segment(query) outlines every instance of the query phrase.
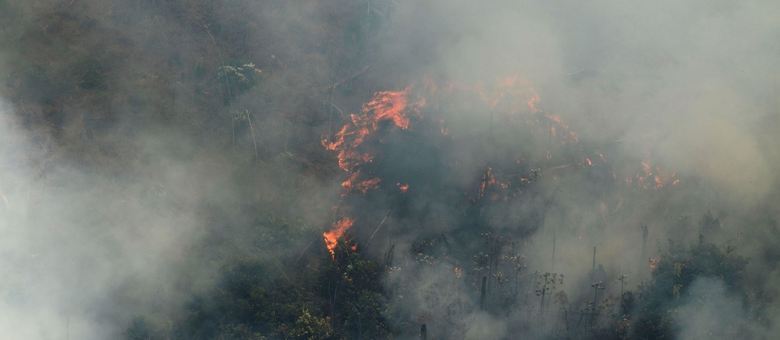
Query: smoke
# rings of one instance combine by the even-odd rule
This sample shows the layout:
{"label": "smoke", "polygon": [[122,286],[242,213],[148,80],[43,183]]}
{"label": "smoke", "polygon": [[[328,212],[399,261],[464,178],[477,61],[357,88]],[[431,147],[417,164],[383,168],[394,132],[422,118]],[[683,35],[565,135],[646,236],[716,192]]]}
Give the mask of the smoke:
{"label": "smoke", "polygon": [[[637,169],[641,160],[650,160],[655,168],[669,169],[682,179],[680,187],[661,195],[632,195],[615,186],[609,187],[594,172],[556,176],[544,172],[534,199],[512,201],[488,212],[487,221],[510,235],[532,234],[521,248],[529,268],[566,273],[565,291],[576,297],[590,296],[591,252],[597,246],[596,261],[610,274],[607,293],[619,292],[618,274],[628,273],[631,288],[647,279],[646,260],[669,241],[691,242],[699,232],[699,217],[710,210],[722,218],[723,228],[707,237],[725,239],[743,255],[762,258],[758,249],[775,249],[777,243],[771,238],[756,239],[768,228],[764,217],[776,219],[774,210],[759,208],[776,196],[778,161],[774,137],[778,132],[777,75],[768,71],[780,52],[776,42],[780,24],[775,18],[780,8],[771,1],[728,2],[670,1],[637,4],[617,1],[578,2],[498,1],[477,4],[465,1],[428,1],[423,4],[400,4],[391,23],[382,52],[391,67],[430,74],[433,78],[457,82],[490,84],[508,74],[521,73],[540,95],[543,110],[560,115],[577,134],[585,147],[605,153],[613,169]],[[493,112],[455,101],[440,109],[452,135],[470,136],[455,140],[442,151],[456,166],[441,172],[449,185],[464,188],[501,157],[515,157],[508,149],[530,156],[559,151],[520,132],[502,134],[501,127],[493,127]],[[684,328],[681,338],[695,338],[701,332],[710,332],[721,308],[714,308]],[[438,215],[420,224],[422,236],[437,234],[448,228],[456,239],[463,222],[451,223]],[[751,276],[773,271],[773,265],[751,263]],[[422,195],[433,206],[447,206],[447,197]],[[507,328],[476,317],[473,328]],[[453,274],[427,274],[444,288]],[[474,300],[479,287],[471,287],[472,293],[453,289],[465,300]],[[641,224],[650,226],[648,241],[642,246]],[[410,310],[428,309],[430,302],[418,301]],[[481,241],[449,240],[465,247]],[[494,140],[480,144],[481,137],[491,133]],[[443,216],[459,215],[454,209]],[[552,255],[553,238],[558,252]],[[697,285],[691,294],[699,294]]]}
{"label": "smoke", "polygon": [[[4,106],[2,114],[2,150],[0,156],[3,172],[1,184],[3,207],[2,211],[3,257],[0,266],[7,276],[2,285],[3,296],[0,311],[7,337],[22,339],[72,338],[97,339],[116,336],[114,325],[151,306],[161,312],[169,311],[186,292],[177,288],[179,278],[173,268],[188,271],[196,287],[200,270],[208,271],[208,266],[194,267],[187,258],[185,250],[201,237],[204,231],[198,209],[202,195],[192,185],[199,175],[186,175],[167,164],[156,161],[143,169],[155,172],[142,180],[134,177],[102,174],[90,171],[74,163],[58,159],[46,150],[46,142],[28,137],[15,121],[8,106]],[[205,164],[201,164],[198,171],[205,171]]]}
{"label": "smoke", "polygon": [[[174,1],[1,1],[4,46],[0,50],[4,83],[0,138],[0,207],[3,254],[0,267],[8,279],[0,283],[0,328],[18,330],[13,338],[113,338],[135,315],[153,315],[172,323],[189,297],[210,288],[225,265],[249,259],[271,264],[275,276],[285,276],[284,260],[304,255],[345,205],[358,215],[351,236],[371,257],[395,256],[385,284],[391,295],[389,318],[405,325],[426,323],[431,338],[461,337],[478,339],[550,336],[561,327],[560,313],[573,312],[593,298],[594,265],[601,266],[602,296],[614,296],[649,279],[647,260],[670,242],[696,242],[701,229],[700,216],[711,211],[720,223],[707,236],[750,258],[745,280],[769,295],[777,295],[777,190],[780,156],[775,144],[780,129],[777,72],[770,72],[780,56],[780,5],[773,1],[659,1],[639,3],[620,1],[465,1],[459,0],[334,2]],[[340,172],[319,143],[322,136],[332,136],[374,91],[411,88],[425,96],[428,84],[459,84],[491,94],[509,76],[524,90],[507,101],[527,118],[516,119],[485,103],[477,91],[434,95],[409,130],[382,129],[372,147],[379,157],[366,169],[383,178],[381,189],[364,196],[339,197]],[[778,326],[751,324],[750,313],[716,281],[700,280],[688,289],[687,302],[677,313],[681,339],[709,336],[723,324],[745,325],[759,333]],[[510,197],[474,199],[488,166],[499,176],[523,176],[532,183]],[[484,303],[497,307],[504,292],[527,307],[500,317],[479,306],[482,277],[490,277]],[[642,173],[643,160],[654,174],[668,177],[663,189],[640,190],[623,180]],[[567,293],[541,302],[536,271],[566,274],[555,290]],[[561,142],[550,137],[551,114],[561,118],[579,142]],[[532,94],[539,94],[540,114],[525,106]],[[765,308],[774,321],[779,307],[772,299]],[[408,195],[398,193],[399,183],[410,184]]]}
{"label": "smoke", "polygon": [[703,278],[695,281],[689,290],[686,303],[678,309],[675,318],[682,328],[677,336],[681,339],[727,339],[735,337],[762,338],[750,333],[753,329],[750,325],[751,321],[738,298],[729,296],[722,282],[709,278]]}
{"label": "smoke", "polygon": [[[284,115],[296,107],[283,100],[245,99],[224,112],[213,110],[223,97],[202,85],[217,78],[219,67],[231,62],[206,24],[219,22],[222,35],[237,27],[218,15],[232,14],[233,7],[224,7],[203,22],[169,21],[187,6],[154,2],[53,1],[49,2],[2,2],[4,23],[0,73],[4,80],[0,110],[0,246],[0,269],[5,277],[0,285],[0,337],[12,339],[120,339],[133,319],[142,315],[167,332],[191,296],[210,289],[225,266],[252,258],[275,266],[269,277],[286,275],[278,261],[297,255],[321,230],[321,223],[327,220],[335,185],[301,171],[306,151],[287,139],[295,132]],[[269,76],[268,88],[311,85],[294,83],[293,75]],[[249,235],[283,238],[260,248]],[[252,132],[245,120],[232,118],[235,112],[251,111]],[[240,65],[275,57],[271,53],[243,58]],[[268,230],[268,225],[290,224],[289,231]],[[283,232],[313,236],[286,240]],[[203,60],[221,52],[217,65]],[[258,108],[270,106],[274,113],[257,112]],[[254,96],[231,89],[233,96]],[[189,10],[208,10],[203,3]],[[235,120],[231,149],[231,119]]]}

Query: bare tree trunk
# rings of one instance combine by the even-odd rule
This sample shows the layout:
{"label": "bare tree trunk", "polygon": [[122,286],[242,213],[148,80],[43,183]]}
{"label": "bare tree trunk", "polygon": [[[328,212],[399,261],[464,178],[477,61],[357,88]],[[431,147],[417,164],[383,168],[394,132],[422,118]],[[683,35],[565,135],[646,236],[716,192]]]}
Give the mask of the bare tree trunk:
{"label": "bare tree trunk", "polygon": [[487,276],[483,276],[482,281],[481,287],[480,304],[480,309],[485,311],[486,307],[486,294],[487,286],[486,288],[487,282]]}
{"label": "bare tree trunk", "polygon": [[258,147],[255,132],[254,125],[252,121],[251,114],[252,113],[246,112],[246,114],[248,122],[250,128],[250,132],[252,139],[253,143],[255,160],[258,160],[259,156],[258,151]]}

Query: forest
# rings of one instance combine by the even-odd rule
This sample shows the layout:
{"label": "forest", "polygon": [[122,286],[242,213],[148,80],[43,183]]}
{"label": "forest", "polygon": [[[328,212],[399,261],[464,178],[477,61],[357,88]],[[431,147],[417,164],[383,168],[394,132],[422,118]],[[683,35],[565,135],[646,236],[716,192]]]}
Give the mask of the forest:
{"label": "forest", "polygon": [[769,0],[728,1],[668,0],[640,3],[619,1],[303,0],[0,0],[0,339],[124,339],[129,340],[234,339],[778,339],[780,321],[780,73],[772,71],[780,58],[780,3]]}

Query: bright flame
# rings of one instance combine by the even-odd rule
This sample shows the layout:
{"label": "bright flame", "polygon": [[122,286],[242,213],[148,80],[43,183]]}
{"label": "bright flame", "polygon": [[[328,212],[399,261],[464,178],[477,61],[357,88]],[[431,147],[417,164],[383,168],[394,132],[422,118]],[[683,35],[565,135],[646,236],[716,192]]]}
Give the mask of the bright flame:
{"label": "bright flame", "polygon": [[354,220],[348,217],[344,217],[332,225],[334,227],[330,230],[323,233],[323,238],[327,248],[331,255],[331,257],[335,259],[335,250],[338,244],[338,241],[345,233],[354,224]]}
{"label": "bright flame", "polygon": [[390,120],[398,127],[402,129],[409,129],[410,119],[405,115],[405,111],[408,104],[408,95],[410,91],[410,86],[402,91],[385,91],[377,92],[372,99],[363,106],[363,113],[373,112],[374,114],[371,121],[374,125],[374,129],[376,129],[376,124],[381,121]]}
{"label": "bright flame", "polygon": [[391,121],[396,127],[407,130],[410,126],[409,112],[416,112],[425,104],[424,100],[419,100],[411,104],[409,102],[410,86],[401,91],[382,91],[375,94],[370,101],[363,105],[362,112],[350,115],[350,122],[346,123],[334,136],[333,140],[323,139],[322,144],[327,150],[337,152],[338,166],[350,175],[341,185],[348,192],[354,189],[364,193],[378,186],[379,180],[375,178],[360,181],[358,169],[361,165],[371,162],[374,158],[373,154],[360,150],[361,145],[365,142],[367,138],[379,129],[379,124],[384,121]]}
{"label": "bright flame", "polygon": [[[365,193],[380,186],[381,179],[377,177],[365,178],[361,176],[360,166],[373,161],[374,155],[360,148],[368,138],[379,129],[381,122],[390,121],[397,127],[405,130],[410,127],[410,119],[408,114],[416,112],[426,104],[423,99],[410,104],[409,100],[410,86],[401,91],[383,91],[375,93],[371,100],[364,104],[360,113],[350,114],[350,121],[343,125],[331,140],[323,139],[322,144],[326,149],[337,153],[338,167],[347,173],[347,177],[342,181],[341,185],[344,190],[343,195],[353,192]],[[335,258],[335,249],[339,240],[354,223],[352,219],[345,217],[334,224],[332,229],[322,234],[326,246],[332,257]],[[399,185],[399,189],[404,193],[408,188],[408,184]],[[352,251],[356,251],[356,245]]]}

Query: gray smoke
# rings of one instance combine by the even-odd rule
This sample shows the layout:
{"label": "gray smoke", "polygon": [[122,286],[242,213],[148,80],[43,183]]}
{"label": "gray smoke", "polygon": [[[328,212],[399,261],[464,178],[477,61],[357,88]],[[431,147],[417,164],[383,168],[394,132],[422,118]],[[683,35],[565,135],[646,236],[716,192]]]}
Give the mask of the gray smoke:
{"label": "gray smoke", "polygon": [[[750,259],[745,280],[769,296],[777,296],[780,277],[776,264],[780,157],[776,140],[780,130],[780,78],[773,70],[780,56],[780,3],[768,0],[742,1],[507,1],[428,0],[420,2],[374,1],[319,3],[315,1],[49,1],[0,1],[1,40],[0,173],[0,324],[3,339],[100,339],[117,337],[135,315],[153,315],[171,325],[189,296],[210,289],[223,265],[248,258],[266,263],[285,277],[284,260],[306,252],[333,218],[342,173],[318,165],[336,162],[319,147],[320,136],[332,134],[376,90],[399,89],[426,76],[446,81],[489,84],[506,75],[522,74],[541,97],[540,107],[563,118],[578,135],[583,149],[604,153],[615,173],[636,172],[643,159],[677,174],[682,182],[668,191],[635,193],[617,185],[600,187],[605,173],[543,172],[532,194],[483,212],[489,222],[523,243],[503,246],[503,254],[522,257],[524,286],[491,288],[517,291],[525,305],[538,306],[533,271],[566,273],[559,289],[568,295],[569,305],[550,295],[546,314],[530,307],[499,318],[479,309],[481,266],[476,259],[457,258],[489,243],[490,238],[452,241],[462,232],[461,212],[449,193],[424,192],[409,200],[414,217],[392,215],[367,253],[378,258],[395,245],[394,269],[384,284],[392,294],[388,314],[429,324],[430,338],[492,339],[553,336],[562,313],[591,298],[592,247],[609,283],[601,296],[618,295],[618,275],[627,274],[626,290],[648,279],[647,260],[669,241],[696,242],[700,216],[712,211],[723,226],[710,237]],[[440,148],[442,163],[458,165],[434,175],[456,192],[471,190],[488,163],[508,151],[537,157],[550,151],[563,158],[570,152],[506,125],[493,128],[488,108],[453,100],[442,113],[455,143]],[[681,339],[710,338],[747,330],[769,337],[780,323],[780,301],[768,301],[765,312],[771,319],[760,323],[717,280],[701,279],[693,285],[676,315]],[[448,250],[452,257],[427,261],[413,250],[419,240],[470,245],[469,249]],[[365,204],[379,216],[356,227],[357,241],[367,238],[394,200],[390,194]],[[287,224],[299,238],[281,241],[269,225]],[[383,18],[372,35],[361,35],[376,16]],[[358,52],[327,49],[334,44],[361,46]],[[245,235],[263,235],[268,242],[257,248]],[[496,131],[490,145],[471,142]],[[647,244],[642,248],[641,224],[648,226]],[[429,136],[414,141],[434,145],[439,137]],[[480,274],[456,276],[456,268]],[[210,88],[228,77],[236,81]],[[362,19],[343,23],[347,15]]]}

